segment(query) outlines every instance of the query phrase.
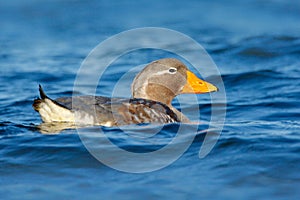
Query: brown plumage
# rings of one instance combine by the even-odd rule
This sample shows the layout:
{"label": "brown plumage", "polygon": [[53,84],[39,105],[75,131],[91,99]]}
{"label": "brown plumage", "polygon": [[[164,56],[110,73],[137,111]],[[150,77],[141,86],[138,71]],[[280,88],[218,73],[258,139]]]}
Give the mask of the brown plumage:
{"label": "brown plumage", "polygon": [[187,68],[183,63],[176,59],[171,58],[167,58],[152,62],[145,67],[135,78],[132,84],[132,99],[111,98],[98,96],[88,96],[64,97],[53,100],[46,95],[41,86],[39,89],[41,98],[34,100],[33,107],[36,111],[40,113],[41,117],[44,122],[74,122],[84,124],[88,124],[108,126],[117,126],[129,124],[158,123],[189,122],[188,118],[171,105],[172,100],[179,94],[188,93],[201,93],[212,92],[218,90],[215,86],[198,78],[191,72]]}

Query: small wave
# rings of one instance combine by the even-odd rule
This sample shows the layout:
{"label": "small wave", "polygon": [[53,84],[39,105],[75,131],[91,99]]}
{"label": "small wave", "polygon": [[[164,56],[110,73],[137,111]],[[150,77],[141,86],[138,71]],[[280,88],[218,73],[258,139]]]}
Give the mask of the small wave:
{"label": "small wave", "polygon": [[227,54],[237,56],[253,58],[261,58],[265,59],[274,58],[279,56],[290,55],[299,55],[300,51],[300,38],[289,36],[281,35],[283,36],[273,36],[259,36],[244,38],[236,42],[227,42],[229,43],[222,42],[223,45],[217,48],[208,51],[214,54]]}

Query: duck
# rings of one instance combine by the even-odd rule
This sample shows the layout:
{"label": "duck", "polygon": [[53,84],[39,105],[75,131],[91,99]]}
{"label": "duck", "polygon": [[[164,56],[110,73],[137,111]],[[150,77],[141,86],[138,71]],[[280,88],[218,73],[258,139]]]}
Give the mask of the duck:
{"label": "duck", "polygon": [[160,124],[173,123],[189,123],[190,121],[184,114],[172,106],[172,101],[177,95],[184,94],[199,94],[215,92],[219,89],[214,85],[199,78],[182,62],[175,58],[164,58],[152,62],[146,65],[135,77],[131,85],[131,99],[117,98],[112,98],[101,96],[90,96],[92,95],[83,96],[61,97],[56,99],[49,98],[39,84],[39,89],[40,97],[34,100],[32,105],[34,110],[40,114],[41,118],[44,123],[58,123],[62,122],[69,123],[75,123],[106,126],[108,127],[135,124],[147,124],[156,123]]}

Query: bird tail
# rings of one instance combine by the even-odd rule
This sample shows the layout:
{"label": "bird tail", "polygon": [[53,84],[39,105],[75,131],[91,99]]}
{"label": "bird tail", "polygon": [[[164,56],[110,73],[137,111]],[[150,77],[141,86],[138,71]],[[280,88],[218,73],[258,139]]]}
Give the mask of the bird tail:
{"label": "bird tail", "polygon": [[40,84],[39,87],[40,98],[35,99],[32,105],[35,111],[39,113],[41,117],[44,122],[74,122],[74,113],[69,109],[48,97],[41,86]]}
{"label": "bird tail", "polygon": [[41,85],[39,83],[39,88],[40,98],[35,99],[33,105],[32,105],[35,111],[39,112],[39,111],[41,108],[41,106],[45,99],[50,99],[45,93]]}

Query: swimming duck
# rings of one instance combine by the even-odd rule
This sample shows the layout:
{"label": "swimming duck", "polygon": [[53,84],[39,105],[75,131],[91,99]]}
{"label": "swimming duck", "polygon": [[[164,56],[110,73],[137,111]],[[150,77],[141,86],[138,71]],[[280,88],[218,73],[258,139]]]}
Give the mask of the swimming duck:
{"label": "swimming duck", "polygon": [[193,73],[179,60],[172,58],[165,58],[150,63],[135,77],[131,86],[132,94],[132,99],[112,98],[97,96],[87,96],[63,97],[53,100],[46,95],[41,86],[39,86],[40,98],[34,100],[33,107],[40,115],[44,122],[62,122],[75,123],[109,126],[117,126],[131,124],[156,123],[167,123],[182,122],[186,123],[190,121],[186,116],[171,105],[172,100],[178,95],[189,93],[199,94],[217,91],[217,87],[205,81],[200,79]]}

